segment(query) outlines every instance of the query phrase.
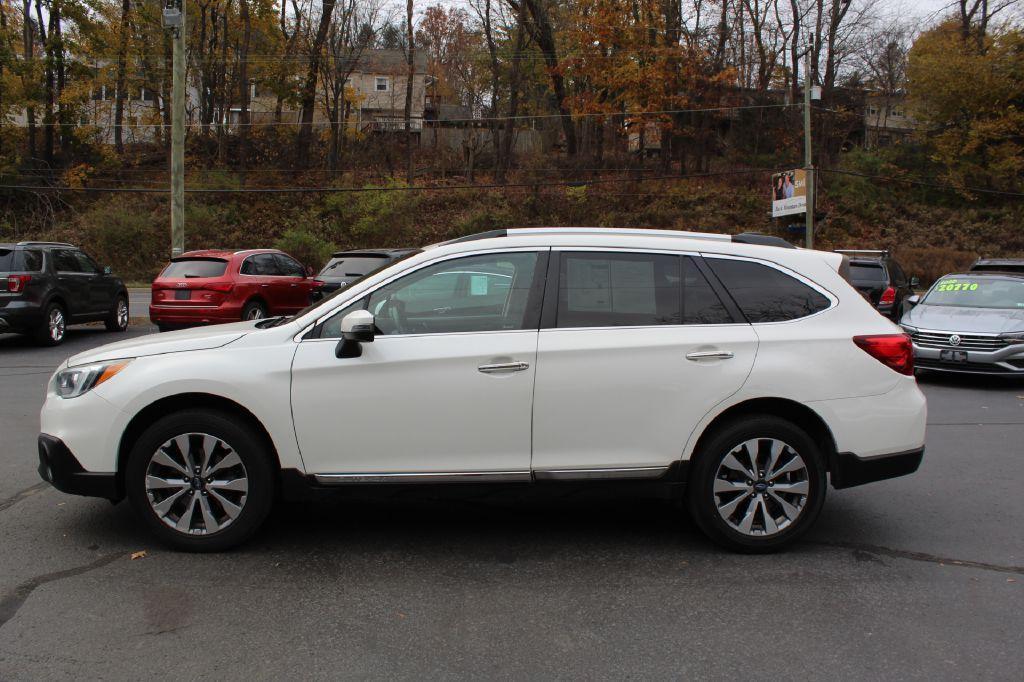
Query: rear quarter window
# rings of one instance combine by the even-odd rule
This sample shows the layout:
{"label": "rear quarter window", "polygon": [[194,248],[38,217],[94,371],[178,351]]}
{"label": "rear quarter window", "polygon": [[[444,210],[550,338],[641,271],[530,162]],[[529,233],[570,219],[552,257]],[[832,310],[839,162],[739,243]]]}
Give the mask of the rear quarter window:
{"label": "rear quarter window", "polygon": [[731,295],[750,323],[780,322],[802,318],[829,308],[831,303],[827,297],[801,281],[773,267],[749,261],[706,257],[706,261]]}
{"label": "rear quarter window", "polygon": [[209,259],[183,259],[172,261],[165,269],[161,275],[162,278],[182,279],[187,278],[206,278],[219,277],[223,275],[227,266],[227,260],[207,258]]}

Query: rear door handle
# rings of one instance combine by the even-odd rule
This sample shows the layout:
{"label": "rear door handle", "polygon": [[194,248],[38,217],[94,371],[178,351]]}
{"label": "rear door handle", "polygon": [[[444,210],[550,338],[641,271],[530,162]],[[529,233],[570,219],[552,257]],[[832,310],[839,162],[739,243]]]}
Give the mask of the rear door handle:
{"label": "rear door handle", "polygon": [[697,361],[715,359],[730,359],[734,357],[734,353],[730,351],[699,351],[686,354],[686,359],[693,361]]}
{"label": "rear door handle", "polygon": [[529,368],[529,364],[524,362],[512,362],[508,363],[484,364],[478,367],[478,371],[487,374],[506,373],[523,371]]}

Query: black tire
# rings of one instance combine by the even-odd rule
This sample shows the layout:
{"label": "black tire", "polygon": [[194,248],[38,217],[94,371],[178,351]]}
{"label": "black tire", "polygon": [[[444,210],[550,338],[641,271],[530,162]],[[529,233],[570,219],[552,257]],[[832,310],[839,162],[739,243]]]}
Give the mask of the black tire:
{"label": "black tire", "polygon": [[[115,300],[113,307],[108,317],[104,322],[107,331],[114,332],[126,332],[129,326],[129,305],[128,300],[125,296],[119,295]],[[120,312],[123,305],[123,316]]]}
{"label": "black tire", "polygon": [[242,320],[255,320],[267,317],[267,309],[264,303],[258,300],[253,300],[246,303],[242,311]]}
{"label": "black tire", "polygon": [[[158,420],[145,431],[132,447],[125,471],[125,486],[128,499],[149,528],[162,543],[174,549],[190,552],[219,552],[241,544],[257,532],[269,513],[275,497],[275,471],[268,448],[237,416],[213,410],[195,410],[173,413]],[[240,504],[242,511],[219,531],[206,533],[197,527],[194,531],[206,534],[191,534],[171,528],[158,514],[150,500],[146,485],[151,459],[163,445],[173,438],[188,433],[208,434],[227,443],[241,461],[248,488]],[[205,485],[201,490],[193,485],[181,496],[184,505],[192,495],[199,501],[199,493],[206,495]],[[200,508],[195,517],[197,523],[207,527]]]}
{"label": "black tire", "polygon": [[[56,346],[63,342],[66,335],[67,319],[67,315],[64,309],[59,303],[51,302],[45,307],[43,321],[33,334],[34,342],[44,346]],[[51,329],[53,320],[55,315],[59,315],[61,321],[59,331],[54,331]]]}
{"label": "black tire", "polygon": [[[701,447],[690,472],[687,494],[688,507],[694,522],[710,539],[731,550],[747,553],[763,553],[775,551],[795,541],[815,523],[824,503],[827,485],[825,460],[816,443],[801,429],[789,421],[769,415],[750,415],[736,420],[717,429]],[[774,516],[782,509],[774,500],[780,497],[762,486],[767,478],[761,471],[754,471],[761,476],[750,493],[740,492],[734,498],[729,490],[716,499],[715,486],[724,460],[744,443],[757,439],[774,439],[788,445],[803,461],[805,470],[787,476],[806,475],[807,494],[793,520],[776,532],[769,532],[765,511],[771,509],[772,523],[785,516]],[[750,503],[754,508],[752,516],[755,521],[760,518],[760,534],[747,534],[733,527],[719,512],[718,502],[726,503],[746,497],[735,509],[740,516]],[[770,454],[770,443],[759,442],[761,462]],[[782,496],[792,503],[797,500],[786,493]],[[778,463],[786,461],[786,454],[781,454]],[[736,481],[740,486],[750,482]],[[762,500],[758,511],[758,495]]]}

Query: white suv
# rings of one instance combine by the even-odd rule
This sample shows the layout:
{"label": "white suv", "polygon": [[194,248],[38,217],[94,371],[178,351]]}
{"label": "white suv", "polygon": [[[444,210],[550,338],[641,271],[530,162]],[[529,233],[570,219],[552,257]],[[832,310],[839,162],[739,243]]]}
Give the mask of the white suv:
{"label": "white suv", "polygon": [[641,479],[683,490],[694,521],[713,539],[733,549],[765,552],[795,539],[813,524],[824,502],[828,477],[836,489],[914,472],[923,456],[926,407],[913,377],[911,342],[844,281],[842,255],[745,243],[756,239],[684,232],[539,227],[492,232],[428,247],[369,275],[295,316],[140,337],[77,354],[55,372],[41,415],[40,474],[62,491],[118,500],[127,496],[156,535],[175,548],[200,551],[224,549],[253,535],[277,498],[366,484],[509,482],[547,486],[601,479]]}

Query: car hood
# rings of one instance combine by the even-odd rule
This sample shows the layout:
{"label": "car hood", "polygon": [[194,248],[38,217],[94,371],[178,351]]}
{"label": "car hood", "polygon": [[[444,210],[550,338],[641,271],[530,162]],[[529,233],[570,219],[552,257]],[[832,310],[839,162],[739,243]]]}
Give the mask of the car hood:
{"label": "car hood", "polygon": [[901,322],[910,326],[930,330],[969,333],[973,332],[995,334],[1024,331],[1024,310],[937,306],[918,304],[904,315]]}
{"label": "car hood", "polygon": [[212,349],[222,347],[255,330],[256,321],[234,323],[192,328],[176,331],[152,334],[106,345],[83,352],[73,356],[68,360],[68,366],[72,366],[122,358],[131,358],[178,352]]}

